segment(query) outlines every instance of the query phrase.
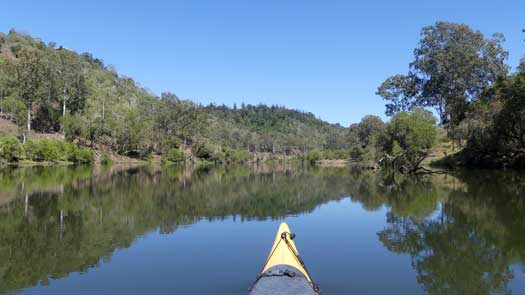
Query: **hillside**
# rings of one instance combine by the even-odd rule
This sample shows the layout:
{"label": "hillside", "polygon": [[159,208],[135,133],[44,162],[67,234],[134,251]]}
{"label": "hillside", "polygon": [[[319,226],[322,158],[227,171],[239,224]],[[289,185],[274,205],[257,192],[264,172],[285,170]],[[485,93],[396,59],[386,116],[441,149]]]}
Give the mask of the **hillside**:
{"label": "hillside", "polygon": [[300,151],[315,149],[325,149],[344,148],[347,130],[339,125],[330,124],[317,118],[311,113],[307,113],[276,106],[256,105],[243,105],[239,108],[230,108],[223,106],[208,105],[203,109],[209,117],[211,129],[216,131],[209,134],[212,141],[236,148],[247,148],[252,151],[293,153]]}
{"label": "hillside", "polygon": [[153,153],[161,154],[173,148],[182,148],[196,152],[206,150],[208,154],[217,152],[225,148],[241,149],[257,152],[296,153],[311,149],[340,148],[347,146],[347,129],[318,119],[312,114],[276,106],[256,105],[243,105],[239,108],[213,105],[203,106],[192,101],[179,99],[175,94],[164,93],[159,97],[139,85],[131,78],[118,74],[114,68],[88,53],[77,53],[51,42],[47,44],[36,38],[12,30],[6,34],[0,33],[0,109],[18,128],[5,133],[16,134],[21,138],[37,133],[62,133],[67,140],[85,146],[111,150],[119,154],[145,157]]}

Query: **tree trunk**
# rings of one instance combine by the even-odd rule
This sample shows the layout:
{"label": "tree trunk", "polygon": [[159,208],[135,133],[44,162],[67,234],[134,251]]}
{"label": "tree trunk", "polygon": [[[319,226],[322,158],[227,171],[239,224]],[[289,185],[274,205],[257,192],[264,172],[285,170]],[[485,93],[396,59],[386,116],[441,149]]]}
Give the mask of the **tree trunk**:
{"label": "tree trunk", "polygon": [[31,131],[31,107],[29,104],[27,111],[27,131]]}
{"label": "tree trunk", "polygon": [[65,134],[65,124],[64,120],[66,113],[66,101],[65,96],[62,101],[62,115],[63,119],[61,125],[61,129],[64,134]]}
{"label": "tree trunk", "polygon": [[24,217],[27,217],[28,215],[28,194],[25,195],[25,199],[24,204],[25,202],[24,211]]}

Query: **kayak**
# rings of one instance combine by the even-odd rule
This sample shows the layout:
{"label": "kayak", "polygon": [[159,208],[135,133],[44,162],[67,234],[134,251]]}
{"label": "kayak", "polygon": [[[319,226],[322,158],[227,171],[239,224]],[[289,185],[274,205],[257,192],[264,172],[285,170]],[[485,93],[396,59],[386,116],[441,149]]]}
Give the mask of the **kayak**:
{"label": "kayak", "polygon": [[267,259],[262,269],[251,289],[249,295],[315,295],[319,294],[319,287],[314,283],[301,258],[294,242],[295,235],[292,234],[287,224],[283,222],[279,227],[274,242]]}

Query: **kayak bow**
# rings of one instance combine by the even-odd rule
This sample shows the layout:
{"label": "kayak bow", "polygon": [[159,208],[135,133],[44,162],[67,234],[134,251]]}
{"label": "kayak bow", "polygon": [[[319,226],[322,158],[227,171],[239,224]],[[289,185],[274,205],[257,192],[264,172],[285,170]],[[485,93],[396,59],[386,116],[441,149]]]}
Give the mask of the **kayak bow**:
{"label": "kayak bow", "polygon": [[272,247],[267,259],[250,292],[250,295],[265,295],[269,294],[276,295],[287,295],[296,294],[313,295],[318,294],[319,289],[312,279],[299,255],[298,251],[293,240],[295,236],[290,230],[287,224],[283,222],[279,227]]}

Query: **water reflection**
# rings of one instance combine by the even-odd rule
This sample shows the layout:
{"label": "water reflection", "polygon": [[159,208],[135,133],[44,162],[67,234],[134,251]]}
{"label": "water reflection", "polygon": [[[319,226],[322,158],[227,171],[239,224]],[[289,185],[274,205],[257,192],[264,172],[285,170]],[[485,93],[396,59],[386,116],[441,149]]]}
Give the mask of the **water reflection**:
{"label": "water reflection", "polygon": [[384,230],[378,233],[379,239],[391,252],[411,254],[413,268],[417,271],[418,282],[423,285],[426,292],[432,294],[508,294],[508,282],[514,277],[510,265],[523,263],[525,256],[525,202],[524,193],[525,186],[523,175],[500,173],[485,174],[475,173],[470,175],[461,175],[463,182],[456,181],[447,195],[447,200],[442,203],[439,213],[433,218],[418,218],[414,215],[399,215],[394,211],[387,214],[387,225]]}
{"label": "water reflection", "polygon": [[[231,217],[242,220],[259,220],[276,219],[291,215],[307,214],[323,203],[348,197],[369,212],[387,208],[383,229],[377,232],[378,241],[392,253],[409,254],[420,285],[428,294],[488,294],[508,292],[514,273],[510,266],[523,264],[525,257],[525,176],[513,173],[464,173],[453,176],[444,175],[415,179],[387,173],[374,173],[345,169],[293,168],[219,168],[208,171],[192,171],[178,167],[165,168],[155,167],[132,168],[115,166],[111,168],[57,167],[4,170],[0,172],[0,293],[47,283],[51,279],[63,278],[72,272],[84,272],[100,264],[102,259],[109,262],[116,249],[129,247],[136,238],[156,229],[167,234],[175,232],[179,227],[192,224],[199,220],[220,220]],[[333,231],[339,231],[345,225],[336,226]]]}

